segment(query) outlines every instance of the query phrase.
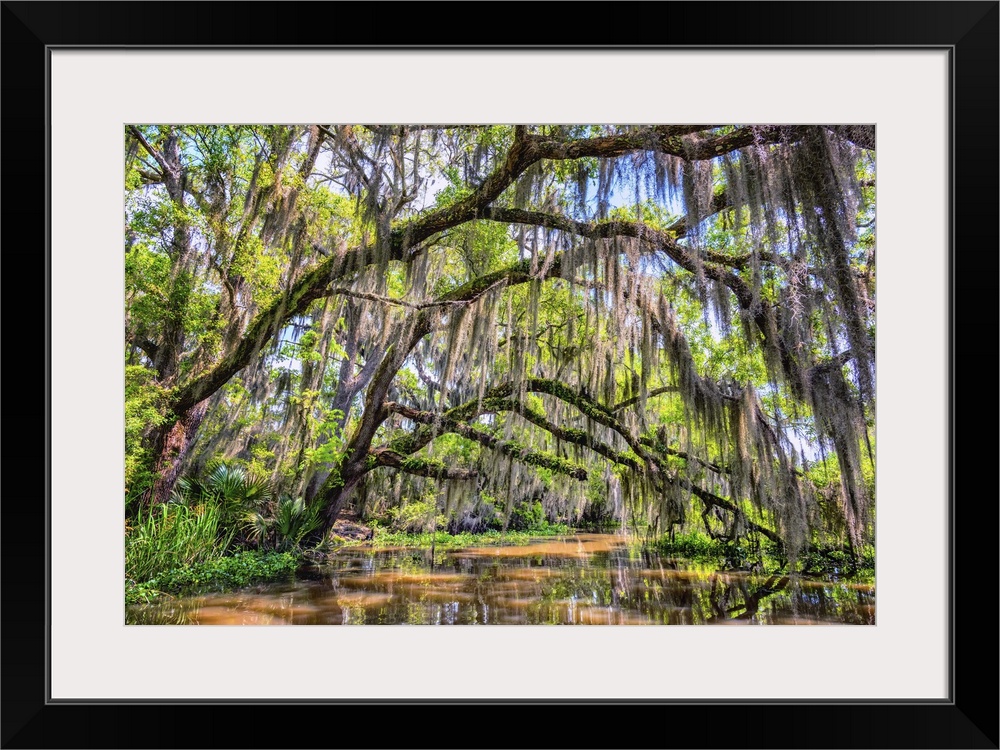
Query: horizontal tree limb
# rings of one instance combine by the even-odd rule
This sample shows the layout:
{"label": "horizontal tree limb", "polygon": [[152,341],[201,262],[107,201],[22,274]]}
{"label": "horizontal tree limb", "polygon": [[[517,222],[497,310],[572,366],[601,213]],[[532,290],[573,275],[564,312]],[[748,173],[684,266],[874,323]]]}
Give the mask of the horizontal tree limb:
{"label": "horizontal tree limb", "polygon": [[401,455],[387,448],[381,448],[371,452],[377,465],[392,467],[410,474],[440,479],[448,479],[467,480],[474,479],[478,476],[478,472],[472,469],[457,468],[444,466],[441,462]]}

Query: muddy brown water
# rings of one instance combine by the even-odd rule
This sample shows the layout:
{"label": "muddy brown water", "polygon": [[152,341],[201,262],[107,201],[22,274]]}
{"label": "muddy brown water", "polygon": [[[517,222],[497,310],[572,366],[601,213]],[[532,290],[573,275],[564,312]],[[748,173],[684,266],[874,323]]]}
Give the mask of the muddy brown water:
{"label": "muddy brown water", "polygon": [[294,579],[234,591],[165,599],[154,604],[127,607],[126,620],[128,624],[303,625],[446,624],[529,625],[552,624],[633,625],[754,624],[802,625],[875,624],[875,593],[872,585],[841,581],[723,571],[679,559],[639,550],[620,535],[580,534],[536,541],[528,545],[437,550],[349,548],[341,550],[326,565],[299,572]]}

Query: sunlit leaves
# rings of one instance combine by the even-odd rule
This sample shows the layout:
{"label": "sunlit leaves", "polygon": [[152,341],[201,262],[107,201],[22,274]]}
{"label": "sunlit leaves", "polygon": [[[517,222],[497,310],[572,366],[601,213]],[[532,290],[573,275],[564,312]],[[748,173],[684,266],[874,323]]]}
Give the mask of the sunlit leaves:
{"label": "sunlit leaves", "polygon": [[125,367],[125,484],[127,492],[143,491],[151,478],[149,474],[149,462],[151,458],[148,449],[143,443],[144,436],[150,429],[162,424],[167,420],[166,409],[168,394],[164,388],[156,383],[154,371],[141,365]]}
{"label": "sunlit leaves", "polygon": [[[262,468],[297,491],[310,483],[313,471],[333,474],[319,491],[338,504],[342,485],[380,492],[377,477],[394,475],[375,459],[379,445],[399,448],[393,467],[426,470],[429,455],[446,466],[472,466],[513,493],[552,492],[570,464],[601,473],[609,460],[622,494],[614,512],[642,509],[649,524],[692,514],[691,481],[708,482],[714,496],[700,498],[738,535],[751,508],[769,525],[798,534],[812,501],[800,493],[801,456],[833,443],[855,455],[860,433],[832,420],[837,404],[869,408],[852,426],[870,419],[870,346],[874,325],[874,222],[871,159],[823,128],[542,125],[517,128],[502,126],[327,125],[317,126],[162,126],[129,131],[126,183],[127,356],[130,362],[151,362],[171,386],[206,382],[211,408],[198,437],[198,457],[226,455]],[[479,410],[454,418],[450,429],[486,439],[493,449],[445,430],[422,442],[389,402],[426,415],[474,402]],[[840,364],[843,378],[816,399],[817,367]],[[176,145],[182,188],[156,153]],[[564,390],[539,395],[524,388],[530,378],[551,380]],[[242,383],[243,392],[218,390],[224,378]],[[503,385],[505,396],[483,404],[484,393]]]}

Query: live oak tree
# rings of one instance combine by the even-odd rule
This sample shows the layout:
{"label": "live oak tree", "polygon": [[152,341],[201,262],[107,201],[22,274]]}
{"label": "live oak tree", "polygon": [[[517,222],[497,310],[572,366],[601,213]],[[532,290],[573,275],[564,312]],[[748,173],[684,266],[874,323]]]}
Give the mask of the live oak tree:
{"label": "live oak tree", "polygon": [[867,544],[873,531],[874,297],[874,128],[866,126],[322,125],[302,126],[130,126],[126,128],[126,491],[138,503],[166,502],[180,475],[218,457],[241,458],[288,491],[321,505],[325,532],[352,498],[389,502],[405,493],[441,495],[445,511],[474,513],[484,497],[543,499],[575,513],[598,497],[621,518],[642,519],[663,531],[694,520],[720,536],[760,535],[795,552],[821,535]]}

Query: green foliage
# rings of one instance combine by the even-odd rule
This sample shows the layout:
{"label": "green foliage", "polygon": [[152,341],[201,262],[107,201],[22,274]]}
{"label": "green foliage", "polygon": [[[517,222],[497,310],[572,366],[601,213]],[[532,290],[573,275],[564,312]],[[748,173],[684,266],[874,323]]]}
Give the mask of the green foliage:
{"label": "green foliage", "polygon": [[476,461],[481,453],[480,444],[474,441],[453,433],[446,433],[436,438],[433,444],[434,457],[442,461],[446,464],[470,465]]}
{"label": "green foliage", "polygon": [[522,545],[530,542],[533,538],[565,535],[573,533],[569,527],[559,524],[551,524],[543,530],[531,532],[509,530],[505,532],[491,529],[480,533],[463,532],[453,534],[445,531],[414,533],[393,530],[374,526],[374,539],[368,540],[346,542],[344,546],[400,547],[427,548],[433,546],[442,549],[483,546]]}
{"label": "green foliage", "polygon": [[515,504],[511,512],[508,526],[509,530],[524,532],[530,534],[545,535],[555,535],[568,533],[570,529],[567,525],[560,523],[551,523],[547,516],[541,500],[534,500]]}
{"label": "green foliage", "polygon": [[200,502],[217,505],[221,513],[220,525],[238,534],[236,540],[241,543],[246,541],[245,521],[247,514],[263,507],[272,498],[272,492],[268,479],[262,475],[250,472],[238,463],[219,462],[209,466],[208,474],[200,481],[189,479],[179,485],[175,500],[182,503]]}
{"label": "green foliage", "polygon": [[218,499],[224,505],[244,505],[259,506],[271,497],[271,491],[266,478],[250,473],[244,468],[236,464],[220,462],[212,468],[202,483],[202,494]]}
{"label": "green foliage", "polygon": [[712,538],[702,532],[694,532],[686,534],[676,534],[672,541],[667,535],[657,541],[655,545],[656,549],[664,554],[673,555],[699,561],[717,561],[724,557],[726,552],[726,543]]}
{"label": "green foliage", "polygon": [[199,503],[217,508],[220,515],[219,527],[227,530],[236,545],[281,551],[296,549],[308,536],[322,526],[321,504],[315,502],[307,505],[302,498],[284,494],[274,499],[270,483],[264,476],[253,472],[234,462],[218,462],[211,465],[207,474],[200,480],[190,477],[180,478],[171,497],[174,503],[183,506]]}
{"label": "green foliage", "polygon": [[141,364],[125,367],[125,484],[127,497],[135,497],[149,487],[153,480],[151,463],[155,457],[151,456],[148,446],[144,444],[143,439],[149,430],[166,423],[167,390],[155,382],[155,372]]}
{"label": "green foliage", "polygon": [[216,589],[229,589],[242,587],[255,583],[285,578],[293,574],[300,564],[299,557],[287,552],[265,552],[243,551],[233,556],[216,558],[200,562],[190,563],[166,570],[150,580],[129,585],[126,589],[126,604],[148,602],[161,593],[179,594]]}
{"label": "green foliage", "polygon": [[517,257],[517,245],[511,238],[506,226],[493,222],[471,222],[458,228],[451,233],[451,242],[454,248],[454,252],[445,268],[445,273],[441,283],[435,288],[438,293],[442,293],[484,274],[496,271],[515,261]]}
{"label": "green foliage", "polygon": [[229,545],[233,534],[223,532],[220,521],[222,516],[219,506],[213,503],[200,504],[193,507],[171,503],[161,505],[145,512],[141,510],[126,532],[125,547],[125,577],[135,583],[146,581],[170,569],[202,562],[221,556]]}
{"label": "green foliage", "polygon": [[391,508],[388,513],[389,517],[390,529],[396,532],[415,533],[428,532],[435,528],[444,528],[447,524],[447,519],[445,515],[436,511],[435,499],[412,502],[400,507]]}
{"label": "green foliage", "polygon": [[[592,448],[599,441],[624,459],[632,529],[652,522],[658,502],[688,481],[723,492],[740,509],[774,530],[796,530],[795,548],[844,542],[846,516],[863,519],[848,530],[856,544],[871,536],[873,511],[863,496],[849,514],[836,460],[809,468],[822,512],[783,499],[802,473],[774,451],[814,453],[833,444],[843,453],[845,483],[875,489],[872,461],[855,457],[861,433],[848,429],[849,443],[819,425],[804,372],[848,347],[853,353],[831,408],[867,399],[861,329],[874,334],[874,159],[822,130],[777,143],[766,127],[751,133],[755,146],[733,151],[717,140],[717,158],[698,158],[687,148],[738,130],[727,125],[680,136],[644,127],[607,125],[533,125],[526,129],[529,145],[554,137],[564,157],[539,161],[508,180],[503,174],[535,148],[509,153],[515,130],[509,126],[429,127],[335,126],[318,142],[316,127],[149,125],[128,131],[125,178],[126,376],[126,488],[134,496],[152,484],[152,436],[171,419],[169,394],[193,393],[213,399],[182,466],[202,466],[212,456],[241,456],[180,487],[174,499],[187,507],[214,504],[237,545],[293,549],[316,528],[318,511],[272,489],[298,488],[316,472],[329,475],[325,491],[356,482],[355,466],[369,470],[363,485],[380,504],[402,502],[389,520],[395,531],[443,527],[442,503],[452,530],[498,525],[541,532],[569,513],[564,480],[590,478],[582,523],[601,529],[615,518],[602,479],[607,460]],[[456,406],[503,383],[515,384],[512,393],[484,400],[459,418],[494,448],[379,410],[386,399],[431,412]],[[402,473],[429,475],[453,467],[474,468],[483,480],[473,493],[438,480],[389,486],[397,472],[376,465],[371,450],[388,447],[403,455]],[[185,387],[234,357],[240,365],[220,394]],[[507,498],[470,510],[482,486],[500,487],[508,472]],[[818,216],[844,229],[844,248],[825,247]],[[757,550],[736,543],[712,553],[739,563]],[[741,391],[760,413],[746,420],[732,407]],[[544,394],[521,392],[526,377],[554,383]],[[822,173],[847,200],[823,199]],[[181,181],[167,179],[163,155],[178,161]],[[677,511],[696,513],[703,507],[690,497]],[[371,372],[377,362],[395,363],[396,372]],[[531,212],[505,223],[501,211]],[[573,138],[599,138],[581,149]],[[347,445],[359,452],[345,464]]]}
{"label": "green foliage", "polygon": [[282,551],[298,548],[302,541],[322,525],[321,504],[317,502],[306,504],[303,498],[281,495],[270,514],[251,512],[246,515],[245,519],[250,530],[249,536],[251,541],[261,547]]}
{"label": "green foliage", "polygon": [[768,573],[778,572],[788,568],[809,576],[871,580],[874,576],[875,555],[873,546],[867,545],[856,554],[845,548],[826,546],[816,547],[799,555],[791,568],[784,554],[768,541],[760,545],[747,537],[732,541],[712,538],[702,532],[696,532],[677,534],[672,540],[666,536],[656,541],[653,546],[659,552],[697,562],[729,568],[747,569]]}
{"label": "green foliage", "polygon": [[605,480],[595,472],[591,472],[585,494],[587,501],[582,512],[578,523],[581,528],[593,529],[598,531],[608,529],[618,524],[608,497],[608,490]]}
{"label": "green foliage", "polygon": [[472,188],[465,184],[457,167],[446,167],[443,171],[443,176],[447,181],[448,184],[440,189],[435,195],[435,206],[440,207],[449,206],[469,196],[472,192]]}
{"label": "green foliage", "polygon": [[816,548],[799,556],[797,563],[799,571],[805,575],[839,578],[850,578],[873,579],[875,571],[875,555],[874,546],[866,545],[856,554],[852,554],[849,549],[829,547]]}
{"label": "green foliage", "polygon": [[786,560],[780,551],[770,542],[762,543],[749,537],[742,537],[735,540],[715,539],[700,531],[676,535],[672,539],[666,535],[654,543],[654,548],[661,553],[683,558],[697,562],[711,564],[724,568],[750,570],[769,573],[778,572],[786,566]]}
{"label": "green foliage", "polygon": [[149,603],[159,596],[161,592],[147,582],[137,583],[131,580],[126,580],[125,593],[125,605],[144,604]]}
{"label": "green foliage", "polygon": [[[827,452],[821,460],[811,465],[807,473],[807,477],[818,490],[829,490],[838,486],[841,482],[841,470],[835,452]],[[862,479],[868,491],[873,494],[875,490],[875,468],[870,456],[866,450],[861,453],[861,465]],[[874,440],[872,440],[872,449],[874,452]]]}
{"label": "green foliage", "polygon": [[[344,440],[341,423],[345,416],[342,411],[335,409],[322,410],[322,418],[313,417],[313,409],[306,408],[306,412],[310,427],[314,430],[320,443],[314,447],[306,448],[303,453],[304,457],[304,463],[302,467],[324,465],[339,465],[343,459]],[[308,392],[301,397],[311,400],[307,406],[312,406],[312,401],[319,395],[314,392]]]}
{"label": "green foliage", "polygon": [[663,206],[659,205],[651,200],[646,200],[639,204],[627,207],[614,207],[608,213],[608,221],[618,220],[631,221],[640,221],[657,230],[663,230],[679,218],[670,212]]}
{"label": "green foliage", "polygon": [[305,535],[319,526],[319,504],[307,505],[301,497],[295,498],[288,496],[284,496],[279,500],[275,516],[275,531],[282,544],[297,544]]}
{"label": "green foliage", "polygon": [[328,190],[313,189],[305,192],[302,205],[304,214],[307,218],[306,229],[312,242],[319,244],[329,243],[329,238],[344,238],[351,244],[357,244],[361,237],[358,225],[355,219],[353,203],[349,198]]}
{"label": "green foliage", "polygon": [[160,322],[169,292],[170,260],[168,254],[155,250],[148,242],[137,242],[125,255],[126,298],[128,303],[130,320],[135,328],[150,327]]}
{"label": "green foliage", "polygon": [[544,510],[540,500],[536,500],[532,502],[523,502],[515,505],[511,513],[509,528],[519,531],[532,531],[540,529],[547,523]]}

